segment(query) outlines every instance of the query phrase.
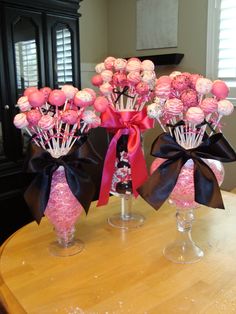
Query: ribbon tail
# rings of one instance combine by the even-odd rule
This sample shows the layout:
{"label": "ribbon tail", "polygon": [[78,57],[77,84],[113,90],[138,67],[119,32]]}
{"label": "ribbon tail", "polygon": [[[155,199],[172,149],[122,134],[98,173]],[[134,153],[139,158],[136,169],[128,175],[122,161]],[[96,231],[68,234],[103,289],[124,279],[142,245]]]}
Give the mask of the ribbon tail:
{"label": "ribbon tail", "polygon": [[47,205],[50,193],[50,186],[51,178],[49,181],[48,177],[44,174],[37,174],[37,175],[33,180],[30,185],[25,192],[24,195],[25,200],[33,216],[38,224],[39,224],[41,220],[44,215],[44,212]]}
{"label": "ribbon tail", "polygon": [[194,174],[195,196],[195,200],[197,203],[205,205],[214,208],[219,208],[223,209],[225,208],[223,202],[220,189],[216,178],[215,175],[208,165],[203,162],[205,161],[199,160],[195,160],[194,167]]}
{"label": "ribbon tail", "polygon": [[137,197],[139,193],[138,194],[137,188],[143,184],[146,180],[148,177],[148,173],[141,145],[140,138],[140,133],[139,129],[134,127],[135,128],[131,130],[128,141],[128,151],[130,164],[131,168],[132,182],[132,187],[134,196]]}
{"label": "ribbon tail", "polygon": [[153,173],[143,185],[137,189],[141,197],[151,205],[154,209],[158,210],[169,196],[174,188],[179,176],[181,169],[186,161],[187,160],[180,159],[176,160],[167,160],[157,169]]}
{"label": "ribbon tail", "polygon": [[95,194],[95,186],[92,181],[90,177],[81,169],[77,169],[73,168],[73,169],[65,165],[65,173],[67,182],[73,194],[81,204],[83,207],[87,215],[92,200]]}
{"label": "ribbon tail", "polygon": [[108,203],[111,186],[112,182],[112,178],[115,171],[116,150],[118,140],[122,134],[122,130],[120,128],[113,137],[108,148],[105,159],[103,169],[102,179],[100,187],[99,199],[97,205],[98,206],[102,206],[107,204]]}

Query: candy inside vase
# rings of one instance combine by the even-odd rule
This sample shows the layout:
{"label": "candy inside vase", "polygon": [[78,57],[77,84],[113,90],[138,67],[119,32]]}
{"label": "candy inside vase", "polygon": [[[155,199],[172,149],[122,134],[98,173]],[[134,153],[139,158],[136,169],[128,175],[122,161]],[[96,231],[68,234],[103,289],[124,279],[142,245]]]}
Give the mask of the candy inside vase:
{"label": "candy inside vase", "polygon": [[82,241],[75,238],[76,227],[76,223],[83,210],[83,208],[71,191],[67,183],[65,175],[64,169],[61,165],[53,174],[51,183],[51,187],[50,194],[47,206],[44,214],[52,224],[56,233],[57,240],[51,243],[49,248],[51,255],[62,256],[67,256],[74,255],[78,253],[82,250],[84,245]]}
{"label": "candy inside vase", "polygon": [[133,212],[132,207],[133,198],[132,189],[132,179],[131,170],[128,153],[127,147],[128,139],[128,135],[122,135],[117,143],[116,159],[115,166],[115,171],[112,180],[111,193],[121,198],[121,205],[120,212],[108,218],[108,223],[114,227],[125,229],[129,229],[136,228],[142,225],[145,219],[143,215]]}

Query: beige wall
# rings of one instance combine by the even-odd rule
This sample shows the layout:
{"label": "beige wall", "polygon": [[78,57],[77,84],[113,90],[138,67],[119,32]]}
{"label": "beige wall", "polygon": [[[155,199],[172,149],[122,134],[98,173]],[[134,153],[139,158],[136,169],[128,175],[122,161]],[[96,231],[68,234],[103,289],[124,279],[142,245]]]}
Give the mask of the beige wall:
{"label": "beige wall", "polygon": [[[157,76],[176,70],[194,72],[205,74],[206,67],[207,15],[207,0],[179,0],[178,47],[166,49],[136,50],[136,0],[84,0],[81,4],[81,8],[80,12],[84,15],[81,19],[81,58],[82,62],[99,62],[109,55],[120,57],[125,57],[173,53],[177,52],[184,53],[184,57],[179,66],[175,67],[171,66],[157,68]],[[235,125],[236,117],[236,111],[232,116],[227,117],[223,121],[224,125],[224,133],[226,137],[236,149]],[[229,190],[236,186],[236,163],[225,164],[226,173],[223,188]],[[161,132],[158,126],[156,129],[147,132],[144,141],[148,166],[150,165],[152,159],[149,155],[150,146],[155,137]]]}
{"label": "beige wall", "polygon": [[108,52],[108,0],[83,0],[79,11],[82,15],[80,19],[80,51],[81,63],[96,63],[100,62],[107,56]]}
{"label": "beige wall", "polygon": [[108,21],[109,25],[108,38],[108,51],[110,55],[127,57],[131,56],[152,55],[158,54],[173,53],[177,52],[185,54],[184,58],[179,67],[187,71],[205,73],[206,30],[207,22],[207,0],[202,0],[198,1],[194,0],[179,0],[179,14],[178,37],[178,47],[176,48],[162,49],[142,50],[136,51],[136,0],[109,0],[109,10]]}

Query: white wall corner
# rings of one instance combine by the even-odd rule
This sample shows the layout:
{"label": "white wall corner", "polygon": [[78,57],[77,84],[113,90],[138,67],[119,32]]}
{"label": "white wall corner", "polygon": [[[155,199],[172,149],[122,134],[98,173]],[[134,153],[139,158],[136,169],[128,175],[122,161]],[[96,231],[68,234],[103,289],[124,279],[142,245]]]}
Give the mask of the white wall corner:
{"label": "white wall corner", "polygon": [[219,20],[220,4],[220,0],[208,0],[208,9],[207,30],[207,35],[206,56],[206,77],[213,79],[217,79],[217,64],[218,48],[218,44]]}

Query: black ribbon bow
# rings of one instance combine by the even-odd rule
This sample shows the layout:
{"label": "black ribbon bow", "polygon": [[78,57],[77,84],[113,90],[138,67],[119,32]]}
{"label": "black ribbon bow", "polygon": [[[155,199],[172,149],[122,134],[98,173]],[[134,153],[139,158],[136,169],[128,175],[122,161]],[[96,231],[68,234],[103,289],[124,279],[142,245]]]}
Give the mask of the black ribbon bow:
{"label": "black ribbon bow", "polygon": [[159,166],[142,186],[138,188],[139,194],[152,206],[156,209],[159,209],[166,199],[167,199],[174,188],[178,178],[181,169],[188,159],[192,159],[194,163],[194,175],[195,197],[195,201],[201,204],[211,207],[224,209],[224,206],[218,183],[214,174],[210,167],[201,158],[220,160],[222,162],[229,162],[236,161],[236,154],[230,145],[223,136],[222,133],[217,133],[210,137],[206,137],[201,145],[195,148],[186,150],[182,147],[167,133],[162,133],[154,142],[151,149],[151,155],[155,157],[165,158],[167,160]]}
{"label": "black ribbon bow", "polygon": [[212,122],[210,122],[205,119],[204,118],[203,122],[199,123],[201,124],[196,125],[196,128],[199,129],[203,126],[206,125],[210,128],[210,129],[215,135],[216,132],[212,125]]}
{"label": "black ribbon bow", "polygon": [[167,127],[170,127],[174,129],[177,127],[181,126],[185,126],[185,122],[182,120],[178,121],[178,122],[174,124],[169,124],[171,123],[166,124]]}
{"label": "black ribbon bow", "polygon": [[33,173],[37,174],[24,194],[25,199],[34,216],[37,223],[40,223],[47,205],[50,193],[51,182],[53,173],[59,166],[63,166],[65,171],[66,180],[72,192],[81,204],[87,213],[91,202],[95,193],[95,187],[90,177],[83,168],[83,164],[97,164],[96,159],[89,157],[80,158],[80,153],[77,145],[73,146],[68,154],[59,158],[54,158],[46,151],[32,143],[30,149],[27,166],[27,172]]}
{"label": "black ribbon bow", "polygon": [[122,91],[116,90],[118,89],[113,89],[113,92],[117,94],[118,94],[118,95],[114,103],[116,104],[121,96],[123,95],[129,98],[133,98],[132,99],[135,97],[125,93],[129,90],[129,87],[127,86],[125,86]]}

